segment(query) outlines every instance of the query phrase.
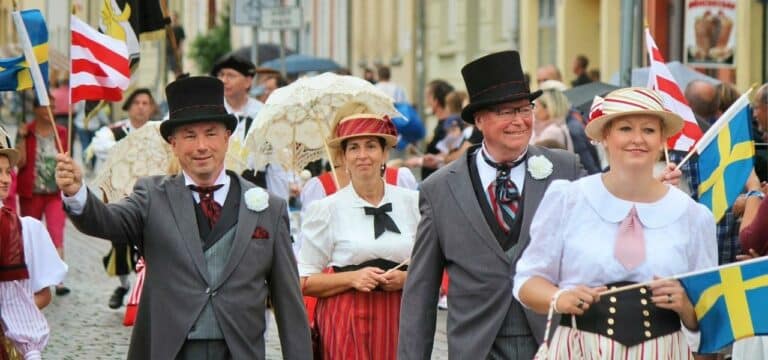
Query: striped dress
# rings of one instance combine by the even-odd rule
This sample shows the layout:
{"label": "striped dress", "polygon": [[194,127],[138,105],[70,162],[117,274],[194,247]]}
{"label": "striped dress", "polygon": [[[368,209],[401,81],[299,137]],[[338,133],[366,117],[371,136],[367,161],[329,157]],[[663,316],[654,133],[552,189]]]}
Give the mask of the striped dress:
{"label": "striped dress", "polygon": [[568,360],[572,359],[595,360],[654,360],[658,359],[673,360],[693,359],[689,346],[682,331],[652,339],[635,346],[629,347],[623,345],[610,338],[597,334],[579,330],[568,327],[560,326],[556,330],[550,344],[548,355],[549,360]]}

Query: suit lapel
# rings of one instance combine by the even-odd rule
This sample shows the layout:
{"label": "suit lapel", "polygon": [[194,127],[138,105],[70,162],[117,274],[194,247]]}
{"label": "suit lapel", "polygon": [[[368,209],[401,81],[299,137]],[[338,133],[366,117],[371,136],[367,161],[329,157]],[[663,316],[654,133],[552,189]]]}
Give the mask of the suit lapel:
{"label": "suit lapel", "polygon": [[468,151],[467,156],[463,156],[451,167],[450,171],[454,175],[448,177],[448,184],[452,194],[458,205],[457,208],[461,209],[465,216],[484,243],[495,253],[505,261],[509,261],[494,234],[490,226],[486,221],[479,203],[480,199],[476,198],[470,176],[468,162],[470,149]]}
{"label": "suit lapel", "polygon": [[190,196],[189,192],[184,185],[184,177],[178,174],[167,183],[167,190],[166,194],[178,229],[184,243],[198,271],[209,286],[210,282],[202,247],[202,242],[196,222],[196,218],[193,201]]}
{"label": "suit lapel", "polygon": [[[239,201],[238,214],[234,240],[225,266],[219,277],[218,282],[211,288],[217,289],[231,274],[240,262],[250,241],[252,241],[251,235],[256,227],[262,220],[264,211],[258,212],[253,211],[247,208],[245,201]],[[238,176],[234,176],[232,181],[238,181],[240,185],[240,193],[238,199],[243,199],[245,191],[253,187],[253,185],[248,185]]]}

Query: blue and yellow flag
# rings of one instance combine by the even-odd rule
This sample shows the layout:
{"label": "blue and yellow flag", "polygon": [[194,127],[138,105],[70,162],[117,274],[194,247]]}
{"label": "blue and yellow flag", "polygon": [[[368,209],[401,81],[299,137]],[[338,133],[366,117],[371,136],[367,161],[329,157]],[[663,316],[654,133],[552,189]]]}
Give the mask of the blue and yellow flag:
{"label": "blue and yellow flag", "polygon": [[701,334],[699,353],[714,353],[736,340],[757,335],[768,335],[768,258],[764,257],[740,263],[735,263],[723,266],[698,274],[679,278],[695,308]]}
{"label": "blue and yellow flag", "polygon": [[[20,11],[20,14],[27,32],[32,49],[37,61],[47,87],[48,83],[48,33],[44,18],[38,9]],[[34,87],[29,65],[23,55],[14,58],[0,59],[0,91],[18,91]]]}
{"label": "blue and yellow flag", "polygon": [[[725,213],[732,205],[741,192],[753,168],[754,145],[750,129],[751,124],[748,109],[749,102],[746,96],[741,96],[713,126],[717,132],[712,133],[708,143],[700,153],[698,162],[700,182],[699,189],[699,202],[710,208],[715,218],[718,223]],[[701,140],[706,141],[707,134]]]}

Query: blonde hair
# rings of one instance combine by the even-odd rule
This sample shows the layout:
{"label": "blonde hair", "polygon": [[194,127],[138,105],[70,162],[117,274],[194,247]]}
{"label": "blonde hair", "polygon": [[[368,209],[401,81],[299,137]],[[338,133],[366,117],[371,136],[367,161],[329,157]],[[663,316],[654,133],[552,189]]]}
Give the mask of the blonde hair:
{"label": "blonde hair", "polygon": [[447,94],[445,99],[447,111],[452,114],[457,114],[462,112],[464,101],[469,97],[465,91],[458,91],[454,90]]}
{"label": "blonde hair", "polygon": [[558,124],[563,124],[570,108],[570,105],[566,96],[561,91],[555,90],[546,90],[536,101],[537,106],[543,106],[547,111],[551,119]]}

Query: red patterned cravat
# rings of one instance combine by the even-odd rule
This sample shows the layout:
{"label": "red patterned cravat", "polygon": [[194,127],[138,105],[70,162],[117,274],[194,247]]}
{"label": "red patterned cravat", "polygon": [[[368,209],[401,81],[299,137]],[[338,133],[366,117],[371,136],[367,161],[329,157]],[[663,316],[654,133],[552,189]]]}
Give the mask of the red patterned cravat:
{"label": "red patterned cravat", "polygon": [[223,183],[218,185],[199,187],[201,186],[191,185],[188,186],[191,190],[199,193],[200,199],[200,203],[199,203],[204,214],[207,217],[210,228],[214,228],[215,223],[219,220],[221,213],[222,206],[216,202],[213,197],[213,193],[223,187]]}

